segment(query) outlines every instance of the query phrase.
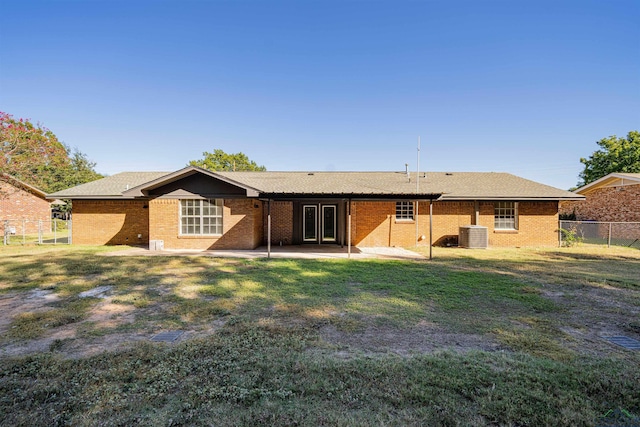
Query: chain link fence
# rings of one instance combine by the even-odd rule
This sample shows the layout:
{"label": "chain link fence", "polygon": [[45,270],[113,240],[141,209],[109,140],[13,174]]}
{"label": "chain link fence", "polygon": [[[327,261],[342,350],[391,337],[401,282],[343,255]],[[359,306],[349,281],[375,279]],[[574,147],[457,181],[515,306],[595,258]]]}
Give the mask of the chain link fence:
{"label": "chain link fence", "polygon": [[570,221],[560,220],[559,238],[560,246],[571,246],[581,243],[606,245],[609,247],[613,245],[618,246],[634,247],[640,249],[640,222],[609,222],[587,221]]}
{"label": "chain link fence", "polygon": [[21,220],[0,220],[0,227],[2,231],[4,245],[44,244],[72,244],[72,225],[71,220],[56,219],[46,220],[33,220],[23,219]]}

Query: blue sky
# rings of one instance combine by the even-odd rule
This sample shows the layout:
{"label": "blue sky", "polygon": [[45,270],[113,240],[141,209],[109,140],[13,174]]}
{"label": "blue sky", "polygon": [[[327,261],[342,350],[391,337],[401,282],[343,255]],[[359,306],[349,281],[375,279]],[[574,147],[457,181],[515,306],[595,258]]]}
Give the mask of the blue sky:
{"label": "blue sky", "polygon": [[640,1],[297,1],[1,1],[0,37],[0,110],[42,123],[67,144],[89,155],[99,172],[110,174],[133,170],[176,170],[216,148],[245,154],[269,170],[403,170],[405,162],[415,171],[417,138],[421,136],[420,169],[435,171],[505,171],[564,189],[575,185],[582,167],[579,160],[597,150],[596,140],[615,134],[621,137],[640,126]]}

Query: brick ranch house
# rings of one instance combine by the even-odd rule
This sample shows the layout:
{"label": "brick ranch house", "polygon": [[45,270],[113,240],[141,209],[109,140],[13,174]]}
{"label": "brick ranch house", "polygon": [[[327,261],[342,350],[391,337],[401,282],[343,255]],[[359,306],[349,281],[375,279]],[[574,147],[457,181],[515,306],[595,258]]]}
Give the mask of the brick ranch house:
{"label": "brick ranch house", "polygon": [[265,244],[330,244],[366,246],[402,246],[429,245],[430,228],[435,244],[456,243],[460,226],[475,225],[487,227],[489,246],[554,246],[558,244],[558,207],[560,201],[582,199],[579,195],[504,173],[452,173],[428,172],[419,174],[398,172],[214,172],[191,166],[174,172],[125,172],[55,193],[47,197],[73,200],[73,244],[146,244],[150,241],[163,241],[165,249],[252,249]]}
{"label": "brick ranch house", "polygon": [[561,214],[575,214],[576,220],[589,221],[622,222],[640,222],[640,173],[612,173],[578,189],[575,192],[586,197],[586,201],[565,201],[561,203]]}
{"label": "brick ranch house", "polygon": [[47,199],[45,193],[37,188],[23,182],[7,174],[0,174],[0,228],[4,232],[7,224],[13,232],[22,233],[24,226],[24,233],[29,234],[37,234],[39,229],[39,221],[43,221],[43,227],[50,228],[51,210],[51,204]]}

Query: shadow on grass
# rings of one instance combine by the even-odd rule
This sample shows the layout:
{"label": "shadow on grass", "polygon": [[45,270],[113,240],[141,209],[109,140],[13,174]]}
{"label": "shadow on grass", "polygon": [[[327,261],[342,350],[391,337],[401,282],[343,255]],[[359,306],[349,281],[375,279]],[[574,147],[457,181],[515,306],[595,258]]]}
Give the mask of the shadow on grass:
{"label": "shadow on grass", "polygon": [[[270,259],[226,259],[205,257],[104,257],[95,255],[97,249],[76,249],[4,256],[0,268],[0,293],[20,293],[40,288],[50,290],[63,298],[57,305],[71,304],[81,292],[100,286],[109,286],[113,303],[133,306],[134,325],[120,325],[112,329],[205,328],[215,320],[235,318],[259,324],[266,320],[317,328],[330,324],[343,331],[358,332],[373,322],[401,330],[411,328],[422,322],[454,333],[491,335],[510,348],[559,359],[571,357],[571,352],[562,351],[561,313],[565,308],[544,294],[550,283],[569,288],[606,285],[614,289],[637,290],[640,273],[640,261],[632,256],[618,255],[607,256],[563,251],[513,251],[502,257],[497,252],[443,251],[432,261]],[[102,300],[94,299],[79,306],[71,320],[81,323]],[[94,322],[92,328],[103,334],[109,331],[99,322]]]}
{"label": "shadow on grass", "polygon": [[[509,317],[521,316],[527,313],[547,313],[558,310],[554,303],[537,293],[529,291],[524,281],[489,265],[490,272],[469,268],[465,270],[455,269],[448,263],[381,260],[337,260],[279,259],[265,260],[220,259],[205,257],[102,257],[90,252],[61,251],[7,258],[0,269],[0,292],[21,292],[39,288],[51,290],[68,301],[97,286],[109,286],[115,303],[134,305],[140,311],[138,318],[164,326],[179,327],[205,323],[220,317],[235,315],[256,321],[267,317],[317,326],[328,322],[351,329],[363,319],[374,318],[399,328],[412,326],[422,320],[435,321],[443,328],[457,328],[467,333],[486,333],[508,321]],[[83,305],[86,314],[92,305]]]}
{"label": "shadow on grass", "polygon": [[[193,326],[224,318],[227,324],[216,334],[172,346],[142,344],[125,351],[76,360],[63,360],[50,353],[0,361],[0,410],[6,423],[21,425],[163,424],[208,425],[213,418],[222,425],[592,425],[610,409],[623,408],[633,414],[639,413],[637,355],[631,354],[624,360],[579,357],[557,347],[562,308],[541,293],[546,282],[569,287],[598,286],[605,278],[615,290],[633,290],[638,260],[617,256],[595,258],[568,256],[564,251],[524,252],[510,258],[481,259],[468,252],[421,262],[369,260],[247,260],[200,257],[100,257],[92,250],[58,250],[26,254],[0,255],[0,290],[6,294],[26,294],[43,287],[62,296],[52,307],[59,310],[76,303],[85,314],[102,301],[95,297],[78,302],[78,293],[99,286],[112,286],[112,297],[130,306],[139,323],[125,328],[148,326]],[[428,319],[445,328],[497,335],[516,352],[439,353],[412,357],[354,355],[343,361],[320,346],[316,327],[330,322],[352,330],[373,319],[381,319],[399,330]],[[87,335],[104,333],[97,322],[85,331]],[[59,323],[66,325],[81,320],[60,316]],[[44,317],[36,322],[47,332]]]}
{"label": "shadow on grass", "polygon": [[568,248],[563,250],[534,250],[518,249],[490,251],[471,251],[459,249],[445,250],[439,252],[438,257],[434,262],[439,265],[461,270],[476,269],[486,272],[512,275],[519,281],[541,284],[552,283],[574,286],[607,284],[615,287],[640,290],[640,252],[631,249],[607,252],[600,248],[596,250]]}
{"label": "shadow on grass", "polygon": [[345,360],[306,351],[314,339],[297,330],[259,328],[238,324],[207,340],[194,340],[171,347],[142,344],[125,352],[105,354],[81,360],[62,360],[49,353],[26,358],[0,361],[0,409],[9,425],[210,425],[213,419],[220,426],[288,425],[450,425],[550,425],[559,426],[592,425],[611,409],[622,408],[632,418],[640,409],[637,393],[638,370],[633,367],[612,361],[582,360],[566,364],[524,355],[476,352],[464,355],[446,353],[408,358],[388,357],[357,357]]}

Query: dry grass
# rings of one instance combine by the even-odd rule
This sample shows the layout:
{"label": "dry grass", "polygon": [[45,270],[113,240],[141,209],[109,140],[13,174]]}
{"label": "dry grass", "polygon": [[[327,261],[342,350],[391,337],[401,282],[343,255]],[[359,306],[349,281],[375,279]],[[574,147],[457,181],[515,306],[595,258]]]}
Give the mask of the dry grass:
{"label": "dry grass", "polygon": [[[640,354],[608,344],[603,335],[626,335],[640,339],[640,250],[581,247],[554,249],[467,250],[437,248],[431,262],[320,260],[247,260],[198,257],[101,257],[102,248],[12,248],[0,248],[0,411],[8,424],[109,425],[207,425],[214,419],[222,425],[592,425],[610,409],[622,409],[637,415],[640,411],[638,392]],[[162,329],[186,329],[185,341],[172,347],[140,343]],[[99,296],[80,298],[81,293],[100,286],[109,289]]]}

